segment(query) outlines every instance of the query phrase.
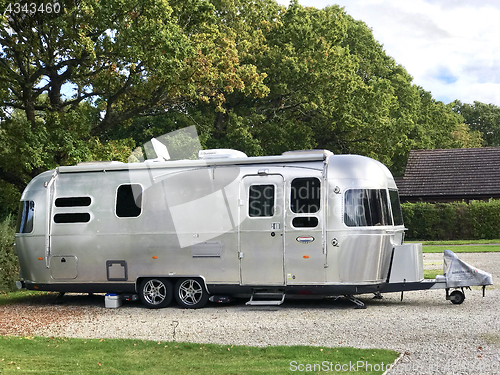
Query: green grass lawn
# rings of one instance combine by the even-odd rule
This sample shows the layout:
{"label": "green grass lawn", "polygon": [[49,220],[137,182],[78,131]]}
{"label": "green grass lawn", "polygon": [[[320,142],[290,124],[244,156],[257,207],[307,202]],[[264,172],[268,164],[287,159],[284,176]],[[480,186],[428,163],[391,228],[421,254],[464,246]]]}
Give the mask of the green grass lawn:
{"label": "green grass lawn", "polygon": [[[387,350],[299,346],[255,347],[208,344],[202,344],[114,339],[78,339],[0,336],[0,374],[91,374],[95,373],[110,374],[280,374],[295,372],[314,374],[337,368],[346,374],[382,374],[386,369],[398,356],[397,352]],[[372,371],[366,371],[367,365],[371,367]],[[345,372],[338,366],[344,366]]]}
{"label": "green grass lawn", "polygon": [[440,269],[436,269],[424,270],[424,278],[427,279],[435,279],[437,275],[441,275],[443,274],[443,270],[442,268]]}
{"label": "green grass lawn", "polygon": [[447,249],[448,249],[456,253],[467,253],[490,252],[500,252],[500,239],[494,239],[492,240],[466,240],[444,241],[407,241],[404,243],[422,243],[424,253],[440,253]]}
{"label": "green grass lawn", "polygon": [[36,291],[22,290],[20,291],[12,292],[8,293],[4,293],[0,292],[0,306],[13,303],[26,301],[36,299],[43,298],[48,295],[55,295],[56,297],[57,293],[51,292],[42,292]]}
{"label": "green grass lawn", "polygon": [[430,246],[424,245],[422,249],[423,253],[441,253],[445,250],[450,250],[456,253],[479,253],[496,252],[500,252],[500,246],[491,245],[487,245],[455,246],[451,245],[445,246]]}
{"label": "green grass lawn", "polygon": [[421,243],[425,246],[426,245],[477,245],[500,244],[500,239],[493,239],[491,240],[459,240],[437,241],[408,241],[410,242],[417,243],[417,242]]}
{"label": "green grass lawn", "polygon": [[[82,339],[0,336],[0,374],[91,374],[95,373],[110,374],[273,374],[287,374],[293,372],[315,374],[338,369],[337,373],[354,374],[382,374],[391,363],[399,356],[398,352],[381,349],[360,349],[344,347],[277,346],[261,348],[244,346],[148,341],[128,339]],[[12,303],[31,302],[46,298],[55,298],[55,293],[27,291],[0,294],[0,306]],[[366,371],[366,367],[374,371]]]}

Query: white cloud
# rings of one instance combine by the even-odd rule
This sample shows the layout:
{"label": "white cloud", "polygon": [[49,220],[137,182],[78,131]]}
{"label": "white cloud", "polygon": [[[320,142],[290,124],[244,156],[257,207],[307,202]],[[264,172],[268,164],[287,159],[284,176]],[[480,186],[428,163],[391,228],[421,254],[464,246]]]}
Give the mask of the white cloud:
{"label": "white cloud", "polygon": [[[342,6],[353,18],[364,21],[373,31],[374,37],[383,45],[385,50],[414,77],[414,83],[431,92],[436,99],[448,102],[457,99],[468,103],[478,101],[500,105],[500,21],[500,0],[361,0],[299,0],[300,5],[320,8],[335,4]],[[282,4],[288,4],[288,0],[277,0]]]}

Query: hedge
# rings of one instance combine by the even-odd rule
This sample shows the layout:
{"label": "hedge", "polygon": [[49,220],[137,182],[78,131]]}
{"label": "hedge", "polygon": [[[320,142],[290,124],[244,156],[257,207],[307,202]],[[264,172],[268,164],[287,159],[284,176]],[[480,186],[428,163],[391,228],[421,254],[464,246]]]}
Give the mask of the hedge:
{"label": "hedge", "polygon": [[18,278],[19,269],[17,256],[14,253],[13,244],[15,231],[13,221],[9,216],[5,220],[0,222],[0,292],[8,292],[15,289],[15,282]]}
{"label": "hedge", "polygon": [[495,239],[500,238],[500,200],[492,200],[486,201],[472,201],[469,203],[462,202],[442,203],[402,203],[403,216],[406,228],[408,228],[405,238],[409,240],[463,240],[486,239]]}

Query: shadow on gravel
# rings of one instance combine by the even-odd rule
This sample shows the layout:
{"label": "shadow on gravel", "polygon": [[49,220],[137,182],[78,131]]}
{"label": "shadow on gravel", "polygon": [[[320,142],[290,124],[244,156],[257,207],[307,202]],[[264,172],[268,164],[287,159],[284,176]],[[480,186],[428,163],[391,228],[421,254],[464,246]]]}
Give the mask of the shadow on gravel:
{"label": "shadow on gravel", "polygon": [[[19,304],[35,306],[51,306],[56,305],[60,306],[77,307],[105,308],[105,294],[84,294],[68,293],[61,297],[58,293],[46,292],[18,292],[11,295],[13,296],[5,295],[0,296],[0,306],[9,304]],[[291,298],[287,298],[283,304],[279,306],[250,306],[244,305],[249,299],[235,299],[228,303],[215,303],[209,302],[204,309],[210,308],[233,309],[244,311],[280,311],[284,309],[310,309],[351,310],[355,310],[356,306],[354,303],[343,297],[337,298],[330,297],[320,298]],[[401,302],[398,294],[395,293],[386,295],[381,299],[376,299],[369,294],[358,296],[359,300],[364,303],[367,309],[374,307],[385,307],[390,308],[396,306],[448,306],[450,303],[444,300],[444,294],[442,300],[431,298],[425,298],[425,299],[412,297],[411,293],[405,294],[405,299]],[[140,301],[122,301],[122,308],[134,308],[148,310]],[[181,309],[174,303],[165,309]]]}
{"label": "shadow on gravel", "polygon": [[0,296],[0,306],[10,305],[14,304],[36,306],[68,305],[69,306],[85,306],[104,307],[104,295],[84,294],[67,294],[62,297],[58,293],[48,292],[39,292],[23,291]]}

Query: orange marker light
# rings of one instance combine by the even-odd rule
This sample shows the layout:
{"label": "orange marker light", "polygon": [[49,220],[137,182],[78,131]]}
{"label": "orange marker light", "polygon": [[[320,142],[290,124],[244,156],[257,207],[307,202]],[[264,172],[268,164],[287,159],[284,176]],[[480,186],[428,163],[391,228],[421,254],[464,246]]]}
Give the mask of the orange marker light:
{"label": "orange marker light", "polygon": [[43,260],[43,258],[41,257],[39,257],[38,260]]}
{"label": "orange marker light", "polygon": [[308,255],[304,255],[303,258],[305,259],[309,259],[309,256]]}
{"label": "orange marker light", "polygon": [[158,257],[156,256],[151,257],[154,259],[158,259]]}

